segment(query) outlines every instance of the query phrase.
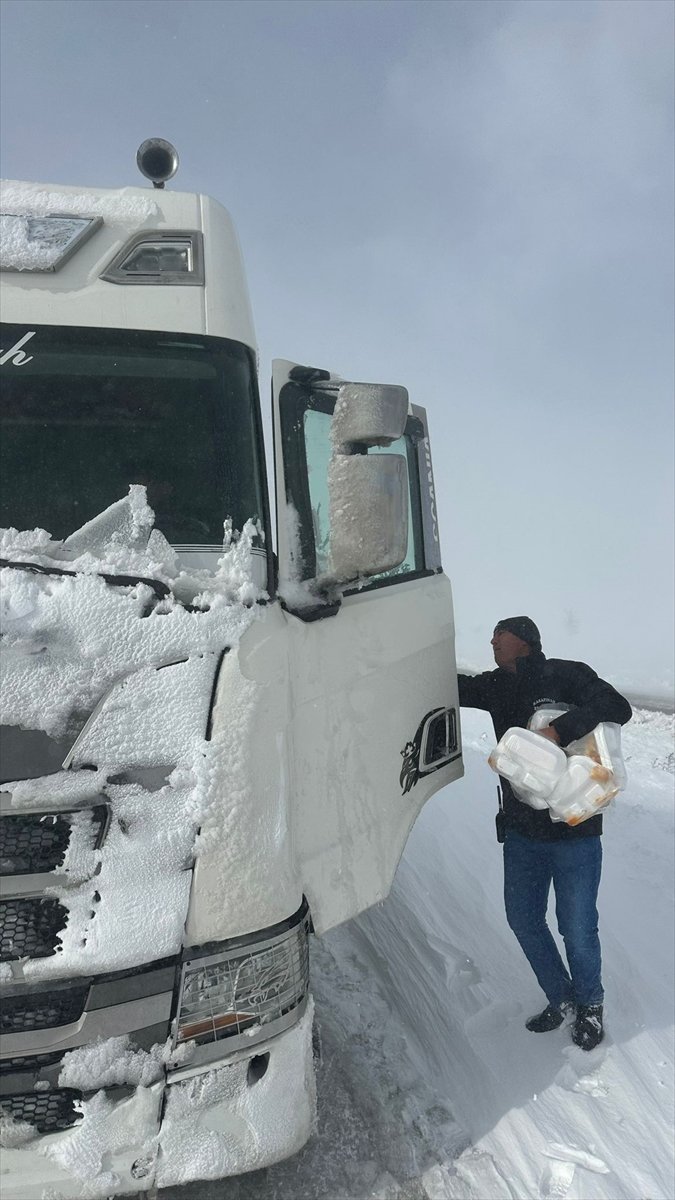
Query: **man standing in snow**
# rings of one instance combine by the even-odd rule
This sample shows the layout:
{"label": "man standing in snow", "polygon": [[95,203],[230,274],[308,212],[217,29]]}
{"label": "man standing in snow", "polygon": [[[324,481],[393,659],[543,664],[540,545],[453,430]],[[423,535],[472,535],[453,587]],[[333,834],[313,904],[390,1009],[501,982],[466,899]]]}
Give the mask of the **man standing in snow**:
{"label": "man standing in snow", "polygon": [[[596,903],[601,871],[602,814],[574,826],[552,821],[549,810],[535,810],[516,798],[507,780],[501,778],[503,805],[498,818],[499,839],[504,841],[504,893],[507,918],[547,998],[547,1007],[525,1023],[531,1032],[545,1032],[558,1028],[568,1013],[577,1011],[571,1037],[580,1048],[591,1051],[603,1038],[603,993]],[[630,704],[585,663],[545,658],[538,628],[530,618],[521,615],[498,622],[491,642],[497,669],[475,676],[459,675],[459,704],[489,711],[498,741],[509,727],[526,727],[536,709],[562,704],[569,709],[539,733],[563,747],[590,732],[601,722],[625,723],[633,716]],[[551,882],[555,891],[558,928],[564,941],[569,970],[565,966],[545,919]]]}

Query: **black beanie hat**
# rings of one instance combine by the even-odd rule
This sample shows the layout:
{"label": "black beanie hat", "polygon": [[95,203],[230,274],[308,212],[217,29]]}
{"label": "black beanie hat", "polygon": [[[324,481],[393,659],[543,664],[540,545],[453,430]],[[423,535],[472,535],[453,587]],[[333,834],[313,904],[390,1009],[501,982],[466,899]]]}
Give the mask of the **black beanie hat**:
{"label": "black beanie hat", "polygon": [[517,616],[508,618],[498,621],[496,628],[512,633],[523,641],[533,649],[539,651],[542,649],[540,632],[532,619],[526,616]]}

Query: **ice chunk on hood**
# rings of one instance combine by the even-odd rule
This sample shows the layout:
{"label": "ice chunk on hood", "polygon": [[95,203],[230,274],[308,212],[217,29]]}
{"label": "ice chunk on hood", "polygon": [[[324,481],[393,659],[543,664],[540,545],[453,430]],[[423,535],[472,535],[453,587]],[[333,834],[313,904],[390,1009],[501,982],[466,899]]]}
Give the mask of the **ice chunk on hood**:
{"label": "ice chunk on hood", "polygon": [[101,554],[109,544],[126,546],[136,550],[144,550],[147,546],[154,522],[154,514],[147,502],[145,486],[132,483],[128,495],[111,505],[68,537],[63,544],[63,551],[75,556],[87,552]]}

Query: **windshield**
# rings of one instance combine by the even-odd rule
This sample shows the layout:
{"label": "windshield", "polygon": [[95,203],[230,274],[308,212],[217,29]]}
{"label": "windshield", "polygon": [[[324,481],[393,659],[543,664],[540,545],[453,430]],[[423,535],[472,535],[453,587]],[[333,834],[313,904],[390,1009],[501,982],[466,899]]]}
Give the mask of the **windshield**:
{"label": "windshield", "polygon": [[240,531],[248,518],[264,520],[258,405],[252,352],[240,343],[201,336],[69,327],[3,325],[1,346],[0,525],[19,529],[46,528],[56,539],[65,537],[127,494],[130,484],[145,484],[158,527],[175,547],[222,547],[224,519],[229,516]]}

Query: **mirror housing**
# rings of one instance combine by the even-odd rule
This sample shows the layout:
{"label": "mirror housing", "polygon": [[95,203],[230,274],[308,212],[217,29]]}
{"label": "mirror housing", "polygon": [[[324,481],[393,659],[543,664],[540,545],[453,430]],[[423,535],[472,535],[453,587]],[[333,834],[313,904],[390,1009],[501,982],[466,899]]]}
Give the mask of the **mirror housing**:
{"label": "mirror housing", "polygon": [[318,582],[342,585],[391,570],[405,559],[408,540],[408,499],[407,464],[400,455],[379,454],[370,456],[339,454],[333,455],[328,473],[331,537],[330,535],[331,577]]}
{"label": "mirror housing", "polygon": [[[332,422],[332,440],[336,449],[356,445],[369,447],[378,446],[387,446],[402,436],[407,421],[409,400],[407,390],[403,386],[345,382],[339,384]],[[342,452],[350,453],[349,448]]]}

